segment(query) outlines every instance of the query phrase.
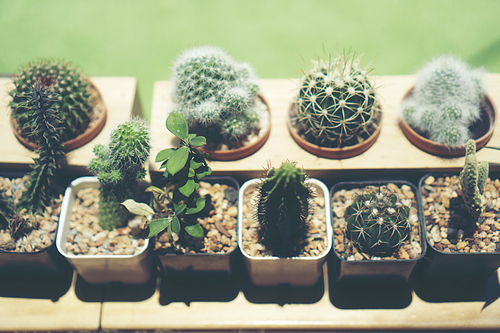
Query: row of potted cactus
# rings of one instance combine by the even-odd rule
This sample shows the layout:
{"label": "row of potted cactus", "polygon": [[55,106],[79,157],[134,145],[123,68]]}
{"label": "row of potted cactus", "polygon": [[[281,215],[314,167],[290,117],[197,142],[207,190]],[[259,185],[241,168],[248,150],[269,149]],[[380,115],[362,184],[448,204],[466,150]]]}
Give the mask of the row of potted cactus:
{"label": "row of potted cactus", "polygon": [[[227,238],[235,238],[227,226],[215,223],[206,230],[200,221],[203,214],[210,214],[211,198],[200,195],[200,181],[212,172],[206,161],[208,156],[223,159],[242,158],[218,153],[244,150],[248,140],[258,144],[248,152],[253,154],[265,141],[270,131],[269,112],[263,97],[258,98],[258,86],[252,70],[248,65],[236,62],[218,48],[202,47],[183,53],[174,66],[174,107],[166,121],[167,129],[178,138],[179,147],[163,149],[155,158],[164,171],[165,185],[145,188],[152,197],[151,207],[145,202],[139,202],[138,181],[145,176],[144,162],[148,159],[151,144],[145,123],[135,118],[119,126],[111,133],[109,146],[97,145],[94,150],[96,156],[89,164],[89,169],[98,178],[91,187],[99,187],[97,220],[102,229],[125,229],[131,214],[144,217],[138,236],[155,239],[155,249],[160,240],[169,242],[175,258],[189,257],[189,253],[179,256],[182,239],[210,237],[214,228]],[[257,284],[314,284],[322,274],[322,266],[333,244],[330,195],[319,180],[306,180],[305,173],[292,162],[284,162],[280,168],[268,168],[265,178],[242,185],[238,203],[238,239],[250,273],[262,266],[265,272],[252,280]],[[36,160],[20,202],[0,196],[0,221],[15,239],[22,239],[36,224],[31,217],[37,214],[46,215],[52,204],[53,190],[68,141],[74,137],[75,125],[64,125],[63,120],[76,119],[83,132],[93,121],[91,116],[103,113],[96,101],[85,102],[91,98],[90,88],[64,95],[74,87],[91,86],[81,73],[58,63],[45,63],[30,66],[16,77],[11,103],[13,127],[19,138],[28,133],[26,140],[37,147],[40,157]],[[318,156],[345,158],[364,152],[375,141],[380,129],[381,109],[373,86],[368,79],[368,69],[360,67],[360,59],[348,54],[327,60],[318,60],[302,79],[299,93],[290,110],[290,133],[304,149],[319,148]],[[465,147],[466,137],[476,138],[474,131],[482,112],[495,116],[490,104],[483,104],[484,90],[478,74],[454,58],[442,58],[428,66],[402,106],[402,123],[421,135],[445,145],[447,151],[456,154]],[[401,193],[384,182],[377,182],[373,188],[346,199],[340,218],[344,219],[345,227],[342,231],[361,258],[376,258],[374,266],[397,253],[403,244],[420,240],[420,251],[403,274],[406,281],[416,263],[425,253],[425,225],[419,202],[401,203]],[[110,263],[113,259],[124,260],[134,255],[101,255],[101,263],[89,263],[87,257],[70,253],[66,246],[69,229],[64,223],[69,221],[80,185],[73,183],[68,189],[62,205],[56,248],[73,264],[84,279],[96,283],[119,281],[126,283],[144,283],[152,270],[152,258],[145,254],[133,270],[143,273],[139,278],[122,272],[123,262],[115,270]],[[254,238],[261,242],[260,249],[264,254],[253,264],[252,255],[243,249],[243,193],[253,185],[258,196],[254,216],[247,217],[254,226]],[[313,192],[323,197],[326,237],[316,254],[303,254],[308,249],[311,206],[315,206],[311,196]],[[464,182],[475,177],[484,180],[488,170],[472,168],[477,142],[468,140],[467,163],[462,176],[462,189],[470,187]],[[463,191],[466,206],[484,207],[481,184],[470,185],[474,192]],[[230,272],[229,259],[219,266],[205,257],[203,270]],[[166,273],[179,267],[194,269],[189,264],[169,266],[168,256],[153,256]],[[455,123],[435,132],[429,127],[443,124],[446,120]],[[340,267],[358,264],[348,258],[340,260]],[[421,229],[418,237],[411,237],[412,223]],[[338,273],[338,278],[362,274],[354,268],[353,273]],[[296,271],[300,265],[308,266],[308,272],[302,275]],[[287,265],[303,255],[306,263]],[[491,117],[487,126],[490,137],[495,119]],[[27,212],[29,217],[18,217],[18,212]],[[150,249],[147,241],[141,245],[144,250]],[[498,266],[496,260],[486,271]],[[392,274],[400,269],[385,271]],[[233,192],[240,186],[236,182]],[[320,263],[313,263],[314,256]]]}

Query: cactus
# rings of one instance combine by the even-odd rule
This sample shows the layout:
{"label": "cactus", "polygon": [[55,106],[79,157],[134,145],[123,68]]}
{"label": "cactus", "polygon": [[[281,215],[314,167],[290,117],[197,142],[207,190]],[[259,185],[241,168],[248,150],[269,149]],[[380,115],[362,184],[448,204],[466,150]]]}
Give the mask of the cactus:
{"label": "cactus", "polygon": [[97,177],[101,184],[99,206],[99,223],[105,229],[111,230],[125,225],[127,221],[127,211],[121,204],[124,200],[135,196],[137,185],[137,181],[145,176],[146,172],[144,168],[144,164],[147,160],[150,154],[151,145],[149,129],[144,121],[138,118],[133,118],[119,125],[110,133],[110,141],[107,147],[100,144],[94,147],[94,154],[97,156],[91,160],[89,166],[90,171]]}
{"label": "cactus", "polygon": [[378,187],[370,187],[361,194],[356,197],[351,205],[346,208],[345,216],[346,224],[346,233],[348,237],[359,250],[365,253],[378,256],[388,256],[397,251],[404,241],[409,238],[411,228],[408,220],[410,211],[410,208],[402,203],[397,194],[388,190],[384,193]]}
{"label": "cactus", "polygon": [[465,206],[472,218],[477,219],[484,211],[486,203],[483,193],[488,176],[489,170],[489,165],[487,161],[485,161],[478,163],[476,155],[476,145],[474,140],[470,139],[466,145],[466,149],[465,164],[463,169],[460,174],[460,183],[462,190],[462,196],[464,200]]}
{"label": "cactus", "polygon": [[23,96],[25,102],[23,107],[30,111],[32,115],[28,124],[34,133],[32,133],[39,145],[37,151],[38,157],[34,159],[34,164],[33,169],[29,175],[28,185],[21,200],[21,205],[26,208],[29,212],[41,211],[51,204],[52,194],[51,188],[56,176],[56,172],[60,166],[60,162],[65,159],[65,155],[58,131],[60,120],[56,112],[52,107],[53,106],[51,96],[47,88],[43,86],[37,81],[30,88],[30,92]]}
{"label": "cactus", "polygon": [[308,226],[306,221],[309,213],[310,201],[312,195],[312,191],[308,186],[304,184],[306,177],[304,170],[297,167],[295,162],[284,162],[279,169],[270,168],[260,184],[258,190],[259,196],[257,210],[257,216],[260,226],[258,232],[260,241],[267,249],[272,251],[274,256],[295,256],[300,253],[302,246],[306,239]]}
{"label": "cactus", "polygon": [[296,120],[296,124],[299,134],[303,134],[308,141],[314,144],[334,148],[354,145],[365,140],[378,128],[381,115],[375,90],[368,77],[368,69],[360,67],[360,57],[355,58],[354,54],[349,54],[336,57],[327,61],[322,59],[313,62],[312,68],[305,72],[301,80],[299,93],[295,102],[296,104],[292,118]]}
{"label": "cactus", "polygon": [[467,65],[457,58],[449,56],[442,56],[430,62],[419,72],[417,81],[411,95],[402,103],[401,110],[402,119],[414,130],[433,141],[450,147],[463,146],[472,135],[471,129],[476,121],[480,120],[481,106],[485,90],[481,71],[476,69],[469,69]]}
{"label": "cactus", "polygon": [[57,113],[58,118],[62,120],[58,130],[61,142],[66,142],[76,137],[85,131],[90,123],[93,110],[90,88],[88,83],[88,79],[76,68],[67,63],[60,61],[46,60],[42,60],[30,64],[22,69],[18,74],[13,77],[14,88],[8,92],[12,99],[9,105],[12,111],[12,116],[23,136],[30,141],[38,144],[36,138],[32,135],[31,116],[30,110],[26,106],[26,97],[31,86],[38,81],[49,90],[52,97],[53,103],[51,106]]}
{"label": "cactus", "polygon": [[188,50],[181,54],[174,65],[174,89],[173,96],[174,106],[173,111],[184,115],[192,132],[205,136],[211,145],[215,146],[224,141],[238,142],[245,139],[251,132],[257,130],[259,125],[259,109],[255,102],[259,87],[253,70],[248,64],[238,63],[234,60],[221,49],[209,46],[203,46]]}

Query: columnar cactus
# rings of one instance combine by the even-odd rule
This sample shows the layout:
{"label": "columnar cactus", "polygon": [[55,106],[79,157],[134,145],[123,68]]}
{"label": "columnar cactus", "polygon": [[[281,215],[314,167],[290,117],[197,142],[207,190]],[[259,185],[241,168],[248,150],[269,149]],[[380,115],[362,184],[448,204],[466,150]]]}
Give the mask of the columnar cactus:
{"label": "columnar cactus", "polygon": [[296,124],[299,134],[303,134],[309,142],[323,146],[336,148],[354,145],[365,140],[378,128],[381,115],[375,90],[369,79],[367,69],[360,67],[360,57],[356,58],[353,54],[339,56],[328,60],[319,59],[313,62],[312,68],[305,72],[300,83],[300,90],[295,102],[296,106],[292,117],[296,120]]}
{"label": "columnar cactus", "polygon": [[299,254],[301,249],[301,244],[305,241],[307,233],[308,226],[306,221],[309,213],[310,201],[312,195],[312,191],[304,182],[306,178],[304,170],[297,167],[295,162],[284,162],[279,169],[270,168],[260,184],[258,190],[259,195],[257,211],[257,217],[260,224],[258,232],[261,243],[276,256],[294,256]]}
{"label": "columnar cactus", "polygon": [[257,80],[251,67],[247,64],[237,62],[219,48],[208,46],[203,46],[188,50],[181,54],[174,65],[174,90],[173,95],[174,111],[184,115],[192,131],[206,136],[208,141],[217,144],[226,140],[239,141],[247,137],[250,132],[257,129],[259,125],[259,111],[255,101],[259,88]]}
{"label": "columnar cactus", "polygon": [[487,161],[485,161],[478,163],[476,155],[476,145],[474,140],[470,139],[466,145],[466,149],[465,164],[463,169],[460,174],[460,183],[462,190],[462,195],[467,210],[472,217],[476,219],[483,213],[486,203],[483,193],[488,176],[489,170],[489,165]]}
{"label": "columnar cactus", "polygon": [[50,93],[52,101],[51,107],[57,112],[57,116],[61,121],[58,131],[62,143],[75,138],[86,130],[90,122],[93,109],[90,90],[87,77],[81,71],[67,63],[61,61],[43,60],[30,64],[22,69],[19,73],[14,76],[14,87],[9,93],[13,100],[8,104],[12,111],[12,116],[17,123],[20,131],[31,142],[38,143],[31,133],[33,129],[31,125],[31,115],[30,111],[26,106],[26,97],[29,92],[30,88],[36,81],[40,82]]}
{"label": "columnar cactus", "polygon": [[365,253],[378,256],[388,256],[397,251],[404,241],[409,238],[411,228],[408,220],[410,211],[410,208],[402,203],[397,194],[393,192],[388,192],[382,193],[379,187],[372,187],[355,198],[353,203],[347,207],[345,214],[347,236],[359,250]]}
{"label": "columnar cactus", "polygon": [[485,91],[481,70],[472,70],[463,62],[455,57],[447,56],[442,56],[430,62],[419,72],[417,81],[411,95],[402,103],[402,119],[413,129],[432,141],[452,147],[464,145],[472,135],[470,130],[474,123],[480,119],[480,110]]}
{"label": "columnar cactus", "polygon": [[122,226],[126,223],[127,211],[121,204],[125,199],[134,197],[137,185],[137,181],[145,176],[146,172],[144,168],[144,164],[147,160],[150,154],[151,145],[149,129],[144,121],[138,118],[134,118],[119,125],[110,133],[110,141],[107,147],[100,144],[94,147],[94,154],[97,156],[90,161],[89,168],[92,173],[96,175],[101,185],[100,191],[99,212],[99,222],[102,227],[109,230]]}

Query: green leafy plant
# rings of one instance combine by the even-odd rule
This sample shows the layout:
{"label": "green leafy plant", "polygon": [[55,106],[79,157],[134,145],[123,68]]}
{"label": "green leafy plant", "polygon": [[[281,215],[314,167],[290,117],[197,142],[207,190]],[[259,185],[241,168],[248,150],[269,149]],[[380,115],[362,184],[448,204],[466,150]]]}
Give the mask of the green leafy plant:
{"label": "green leafy plant", "polygon": [[260,242],[276,256],[284,256],[288,257],[298,255],[306,239],[308,229],[307,218],[309,214],[310,200],[312,197],[312,190],[305,184],[306,176],[304,170],[297,167],[295,162],[284,162],[279,169],[270,168],[259,184],[258,191],[258,196],[257,217],[260,225],[258,231]]}
{"label": "green leafy plant", "polygon": [[144,121],[138,118],[133,118],[119,125],[110,133],[110,141],[107,147],[101,144],[94,146],[94,154],[97,156],[91,160],[89,164],[89,168],[92,173],[97,176],[100,183],[99,218],[99,224],[105,229],[111,230],[123,226],[127,223],[128,212],[121,204],[124,200],[135,196],[137,189],[138,180],[142,179],[147,174],[143,164],[149,159],[151,147],[149,129]]}
{"label": "green leafy plant", "polygon": [[74,138],[85,131],[90,123],[93,110],[91,92],[87,78],[80,70],[63,61],[41,60],[32,63],[24,67],[13,77],[14,88],[8,92],[12,99],[9,105],[12,111],[12,116],[20,133],[30,141],[38,144],[38,138],[33,134],[35,129],[32,119],[33,115],[28,105],[30,91],[35,82],[40,82],[48,92],[50,97],[50,107],[57,111],[57,117],[61,120],[57,130],[61,142],[65,142]]}
{"label": "green leafy plant", "polygon": [[308,71],[304,71],[292,116],[292,121],[295,121],[298,133],[305,136],[306,140],[314,144],[333,148],[351,146],[364,141],[373,134],[378,127],[381,117],[381,112],[375,89],[368,76],[369,70],[360,66],[360,57],[356,58],[354,54],[336,56],[327,60],[318,59]]}
{"label": "green leafy plant", "polygon": [[408,220],[410,212],[410,208],[402,203],[397,194],[388,190],[382,192],[380,188],[372,186],[367,189],[361,194],[356,197],[351,205],[347,207],[345,212],[346,228],[346,235],[361,252],[378,256],[388,256],[397,251],[404,241],[410,237],[411,228]]}
{"label": "green leafy plant", "polygon": [[[179,147],[161,150],[156,157],[156,162],[161,163],[160,169],[165,169],[164,174],[168,183],[165,190],[152,186],[145,190],[153,194],[154,201],[153,208],[145,204],[138,203],[131,199],[124,201],[123,205],[132,213],[147,217],[154,216],[147,226],[147,238],[152,237],[165,230],[172,240],[184,230],[193,237],[204,237],[203,229],[196,220],[196,214],[200,213],[205,207],[205,199],[201,198],[198,193],[200,179],[212,173],[206,162],[208,154],[199,152],[196,147],[202,146],[207,142],[204,137],[189,133],[188,127],[185,117],[179,113],[171,113],[166,120],[166,128],[180,140]],[[173,186],[172,190],[168,189]]]}

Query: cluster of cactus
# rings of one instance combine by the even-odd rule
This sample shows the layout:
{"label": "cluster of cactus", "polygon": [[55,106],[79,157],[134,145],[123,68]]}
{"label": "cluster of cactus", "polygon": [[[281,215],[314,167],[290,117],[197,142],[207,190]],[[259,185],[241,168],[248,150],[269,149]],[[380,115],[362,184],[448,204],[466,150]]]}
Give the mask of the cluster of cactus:
{"label": "cluster of cactus", "polygon": [[379,187],[369,187],[361,194],[356,197],[351,205],[346,208],[345,216],[346,224],[346,233],[348,237],[357,248],[361,251],[368,254],[382,257],[388,256],[397,251],[404,241],[409,238],[411,230],[409,220],[410,208],[402,203],[397,194],[387,189],[384,193]]}
{"label": "cluster of cactus", "polygon": [[305,184],[306,176],[304,170],[297,167],[295,162],[284,162],[279,169],[269,168],[258,187],[258,194],[257,217],[259,224],[258,234],[261,243],[276,256],[285,257],[295,256],[299,254],[305,242],[308,229],[307,218],[309,214],[310,201],[312,197],[312,190]]}
{"label": "cluster of cactus", "polygon": [[327,60],[319,59],[313,62],[312,68],[305,72],[300,82],[300,90],[295,102],[292,119],[295,119],[298,132],[305,136],[306,140],[317,145],[335,148],[349,146],[365,141],[378,128],[381,116],[381,112],[374,87],[370,81],[368,75],[369,70],[360,66],[360,58],[352,54],[335,57]]}
{"label": "cluster of cactus", "polygon": [[89,164],[89,168],[92,173],[97,176],[100,183],[99,214],[99,222],[102,228],[110,230],[115,228],[122,227],[126,224],[128,213],[121,203],[128,198],[134,197],[136,193],[138,180],[142,179],[147,174],[144,165],[150,154],[151,146],[149,129],[145,122],[138,118],[133,118],[119,125],[111,132],[108,147],[98,143],[94,148],[94,154],[97,156],[91,160]]}
{"label": "cluster of cactus", "polygon": [[486,202],[483,195],[484,188],[488,177],[489,169],[489,165],[487,161],[483,161],[478,163],[476,155],[476,145],[474,140],[471,139],[467,141],[466,148],[465,164],[460,174],[460,183],[462,191],[462,197],[464,201],[466,209],[473,219],[477,220],[477,219],[483,212],[485,208]]}
{"label": "cluster of cactus", "polygon": [[257,79],[252,68],[247,63],[238,63],[222,50],[211,46],[202,46],[190,49],[181,54],[175,63],[173,69],[174,75],[173,80],[175,85],[173,95],[174,106],[173,111],[184,115],[191,130],[196,133],[205,136],[210,144],[216,145],[222,142],[237,142],[244,139],[259,126],[259,109],[255,101],[259,88]]}
{"label": "cluster of cactus", "polygon": [[442,56],[430,62],[419,72],[416,84],[409,97],[404,100],[401,107],[402,119],[414,130],[434,142],[451,147],[463,146],[472,136],[471,129],[476,121],[480,120],[481,107],[485,92],[482,71],[477,69],[470,69],[467,64],[452,56]]}
{"label": "cluster of cactus", "polygon": [[132,213],[146,217],[155,216],[146,226],[148,239],[165,230],[171,240],[176,240],[173,234],[178,235],[184,229],[191,237],[204,237],[204,231],[196,219],[196,214],[200,213],[205,207],[206,203],[205,199],[200,197],[198,192],[200,179],[211,174],[211,169],[205,161],[209,154],[199,152],[197,148],[206,144],[206,138],[189,132],[188,125],[184,116],[179,113],[171,113],[166,120],[166,126],[169,131],[181,140],[178,148],[169,148],[161,150],[156,157],[156,161],[161,163],[160,169],[165,169],[164,174],[168,184],[173,185],[173,191],[169,192],[169,185],[164,190],[153,186],[148,187],[145,191],[153,193],[154,203],[153,209],[145,204],[138,203],[131,199],[124,201],[123,205]]}
{"label": "cluster of cactus", "polygon": [[57,129],[62,143],[74,138],[85,131],[90,123],[92,112],[92,103],[91,94],[87,78],[76,68],[67,63],[61,61],[47,60],[42,60],[32,63],[25,67],[17,74],[13,77],[14,88],[8,92],[12,99],[9,105],[12,111],[12,116],[21,134],[31,142],[38,144],[37,139],[33,134],[34,129],[32,119],[32,113],[27,104],[31,87],[37,82],[40,82],[50,93],[52,103],[50,107],[57,111],[57,117],[61,120],[61,124]]}

